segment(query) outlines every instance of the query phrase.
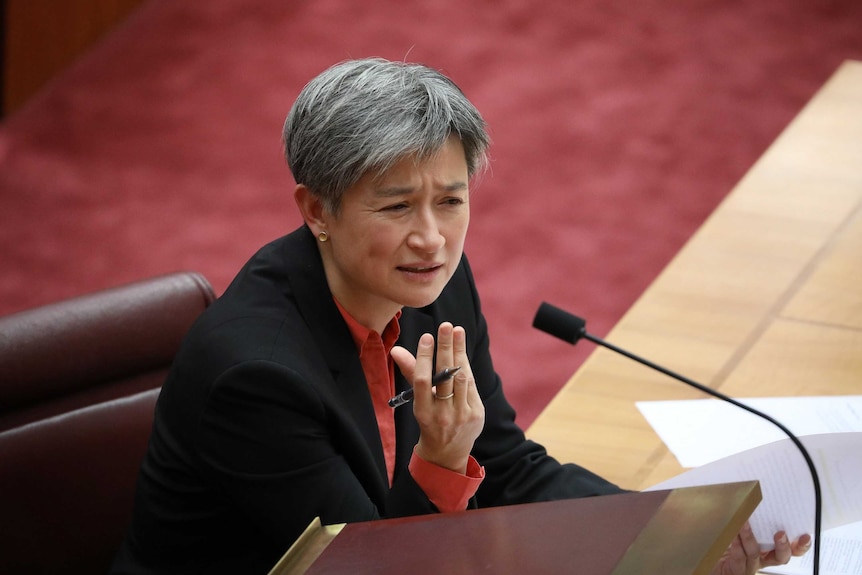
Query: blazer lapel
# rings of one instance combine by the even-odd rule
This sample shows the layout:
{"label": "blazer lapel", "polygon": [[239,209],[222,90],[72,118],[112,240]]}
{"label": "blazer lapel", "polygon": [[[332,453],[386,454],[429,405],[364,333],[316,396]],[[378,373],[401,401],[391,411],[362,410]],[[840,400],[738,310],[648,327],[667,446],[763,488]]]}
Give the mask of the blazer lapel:
{"label": "blazer lapel", "polygon": [[[282,252],[283,265],[300,311],[326,361],[333,379],[319,384],[326,386],[362,435],[366,457],[351,458],[372,462],[374,491],[369,490],[380,506],[389,490],[382,445],[368,386],[349,330],[335,304],[327,284],[315,238],[306,225],[286,237]],[[401,331],[397,344],[416,354],[419,337],[424,333],[436,334],[437,322],[429,308],[404,308],[399,322]],[[419,435],[419,430],[411,405],[397,408],[395,415],[396,431],[396,474],[406,469]],[[396,368],[395,386],[398,393],[411,385]],[[344,454],[349,458],[359,454]]]}
{"label": "blazer lapel", "polygon": [[296,298],[301,313],[323,355],[332,376],[331,380],[319,384],[329,388],[330,393],[338,399],[337,404],[345,412],[361,435],[367,448],[367,456],[356,458],[356,453],[345,453],[345,457],[354,461],[361,459],[373,461],[375,494],[381,504],[388,488],[388,482],[382,445],[373,406],[364,373],[350,332],[335,304],[325,278],[321,259],[313,236],[307,227],[303,226],[288,236],[282,255],[292,291]]}

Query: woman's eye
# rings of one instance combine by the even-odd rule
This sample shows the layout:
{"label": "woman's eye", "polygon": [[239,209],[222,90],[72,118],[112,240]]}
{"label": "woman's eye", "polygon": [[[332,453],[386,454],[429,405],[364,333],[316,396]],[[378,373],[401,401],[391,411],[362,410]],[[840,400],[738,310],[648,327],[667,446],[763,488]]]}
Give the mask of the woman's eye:
{"label": "woman's eye", "polygon": [[403,203],[397,203],[399,204],[394,204],[383,208],[383,211],[389,211],[394,212],[401,211],[407,208],[407,205]]}

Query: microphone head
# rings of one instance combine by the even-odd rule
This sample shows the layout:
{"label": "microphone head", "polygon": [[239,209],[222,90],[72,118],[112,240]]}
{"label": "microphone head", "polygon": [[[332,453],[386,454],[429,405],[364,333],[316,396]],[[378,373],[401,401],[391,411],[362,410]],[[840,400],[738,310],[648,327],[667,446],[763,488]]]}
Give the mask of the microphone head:
{"label": "microphone head", "polygon": [[534,327],[574,345],[586,333],[585,320],[557,307],[547,303],[543,302],[538,309],[533,322]]}

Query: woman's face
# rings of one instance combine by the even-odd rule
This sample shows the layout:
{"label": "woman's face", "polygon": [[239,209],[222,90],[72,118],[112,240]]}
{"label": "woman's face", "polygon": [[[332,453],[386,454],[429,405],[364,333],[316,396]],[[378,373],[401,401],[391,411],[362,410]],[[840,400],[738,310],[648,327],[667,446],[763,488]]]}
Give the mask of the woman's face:
{"label": "woman's face", "polygon": [[381,175],[366,174],[344,194],[339,215],[324,215],[329,241],[320,244],[327,278],[334,296],[351,315],[365,326],[380,332],[402,306],[421,307],[432,303],[439,295],[459,264],[469,220],[469,197],[467,168],[463,147],[453,135],[436,156],[418,162],[412,157],[405,158]]}

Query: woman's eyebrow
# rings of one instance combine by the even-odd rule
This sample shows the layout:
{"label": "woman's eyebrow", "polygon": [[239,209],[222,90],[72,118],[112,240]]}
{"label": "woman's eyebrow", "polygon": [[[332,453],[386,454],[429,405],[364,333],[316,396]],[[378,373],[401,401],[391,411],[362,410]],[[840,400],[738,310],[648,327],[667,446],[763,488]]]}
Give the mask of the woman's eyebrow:
{"label": "woman's eyebrow", "polygon": [[413,192],[414,188],[407,186],[389,186],[385,187],[374,189],[374,195],[383,198],[389,198],[407,195]]}
{"label": "woman's eyebrow", "polygon": [[[374,191],[375,196],[385,198],[398,197],[411,194],[415,191],[415,188],[408,186],[383,186],[385,187],[376,188]],[[446,192],[454,192],[464,190],[468,188],[467,182],[462,181],[457,181],[437,187],[439,189]]]}
{"label": "woman's eyebrow", "polygon": [[464,190],[468,188],[468,184],[464,181],[456,181],[442,187],[443,191],[454,192]]}

